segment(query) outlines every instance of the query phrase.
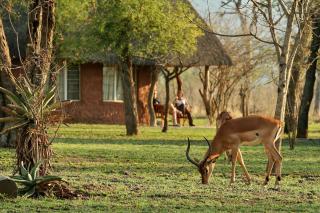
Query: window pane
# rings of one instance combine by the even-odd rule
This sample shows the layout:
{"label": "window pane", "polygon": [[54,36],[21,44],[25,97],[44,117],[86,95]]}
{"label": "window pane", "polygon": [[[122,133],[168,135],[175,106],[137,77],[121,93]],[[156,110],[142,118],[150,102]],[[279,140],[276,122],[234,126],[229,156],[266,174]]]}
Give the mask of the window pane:
{"label": "window pane", "polygon": [[117,78],[116,93],[116,99],[119,100],[123,100],[123,96],[122,83],[121,73],[119,71],[115,72],[117,73]]}
{"label": "window pane", "polygon": [[58,84],[57,82],[58,90],[58,96],[59,94],[58,100],[62,100],[61,101],[65,100],[65,94],[64,96],[65,86],[65,72],[66,71],[62,70],[58,73],[57,78]]}
{"label": "window pane", "polygon": [[70,100],[79,100],[80,98],[80,91],[79,70],[79,65],[70,65],[68,66],[67,79],[67,99]]}
{"label": "window pane", "polygon": [[111,67],[104,67],[103,70],[103,100],[123,100],[122,83],[122,81],[120,73],[117,68],[118,67],[113,66]]}
{"label": "window pane", "polygon": [[114,85],[115,73],[113,69],[113,67],[104,67],[103,70],[103,100],[114,100]]}

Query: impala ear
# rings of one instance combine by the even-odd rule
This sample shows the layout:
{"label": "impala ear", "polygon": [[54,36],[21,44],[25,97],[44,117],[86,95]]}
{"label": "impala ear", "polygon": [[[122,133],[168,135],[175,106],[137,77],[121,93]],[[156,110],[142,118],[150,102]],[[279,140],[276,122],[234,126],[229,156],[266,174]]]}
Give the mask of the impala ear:
{"label": "impala ear", "polygon": [[211,163],[215,162],[220,155],[221,154],[213,154],[209,156],[206,160],[207,163]]}

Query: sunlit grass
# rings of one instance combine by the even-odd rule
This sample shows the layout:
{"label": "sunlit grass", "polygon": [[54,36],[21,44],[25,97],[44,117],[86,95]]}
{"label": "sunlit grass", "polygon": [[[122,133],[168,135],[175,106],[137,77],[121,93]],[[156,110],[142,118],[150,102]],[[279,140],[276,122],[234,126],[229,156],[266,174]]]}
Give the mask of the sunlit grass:
{"label": "sunlit grass", "polygon": [[[244,183],[240,167],[237,168],[237,179],[235,185],[229,186],[230,165],[224,162],[223,158],[219,159],[209,185],[200,185],[200,177],[194,166],[187,162],[185,158],[186,138],[190,137],[192,141],[191,156],[201,158],[207,148],[202,136],[212,139],[215,132],[214,128],[208,128],[204,120],[196,120],[197,127],[193,128],[187,127],[176,128],[170,127],[168,133],[162,133],[160,128],[140,127],[141,134],[133,137],[125,137],[125,127],[116,125],[94,125],[74,124],[69,127],[61,126],[53,146],[55,152],[54,163],[54,174],[61,176],[75,188],[89,192],[90,200],[59,200],[50,198],[5,200],[0,202],[0,212],[60,212],[64,211],[77,212],[98,212],[113,211],[128,212],[132,211],[159,212],[210,212],[224,211],[229,212],[254,212],[277,211],[316,212],[320,210],[320,141],[320,125],[316,124],[311,125],[310,132],[310,140],[299,141],[295,149],[290,151],[287,143],[283,144],[282,152],[284,157],[283,168],[283,178],[281,191],[273,191],[274,177],[267,188],[262,187],[266,158],[262,146],[242,147],[245,162],[254,180],[249,186]],[[0,174],[5,175],[10,175],[14,161],[14,150],[0,149]]]}

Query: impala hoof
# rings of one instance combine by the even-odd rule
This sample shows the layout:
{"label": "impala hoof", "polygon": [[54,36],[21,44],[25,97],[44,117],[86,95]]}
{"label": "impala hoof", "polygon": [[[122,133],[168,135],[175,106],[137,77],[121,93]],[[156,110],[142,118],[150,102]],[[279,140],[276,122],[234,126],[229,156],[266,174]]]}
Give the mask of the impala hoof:
{"label": "impala hoof", "polygon": [[278,185],[274,185],[276,186],[272,189],[275,191],[280,191],[280,186]]}

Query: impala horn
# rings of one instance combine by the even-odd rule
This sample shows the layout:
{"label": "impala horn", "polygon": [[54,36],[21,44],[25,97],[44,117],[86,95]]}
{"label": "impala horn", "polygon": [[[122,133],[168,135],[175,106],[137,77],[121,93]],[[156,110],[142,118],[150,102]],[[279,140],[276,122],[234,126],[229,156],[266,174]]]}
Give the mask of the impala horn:
{"label": "impala horn", "polygon": [[209,150],[211,150],[211,144],[205,136],[204,138],[206,141],[209,147]]}
{"label": "impala horn", "polygon": [[189,155],[190,145],[190,141],[188,137],[188,145],[186,151],[186,156],[187,158],[190,162],[198,167],[199,167],[199,163],[192,159]]}

